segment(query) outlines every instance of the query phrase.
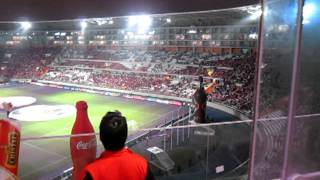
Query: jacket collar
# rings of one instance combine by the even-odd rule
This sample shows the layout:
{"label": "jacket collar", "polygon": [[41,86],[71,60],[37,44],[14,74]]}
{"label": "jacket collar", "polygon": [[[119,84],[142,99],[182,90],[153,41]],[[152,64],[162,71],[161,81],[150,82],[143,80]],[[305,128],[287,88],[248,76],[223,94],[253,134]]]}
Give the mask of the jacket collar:
{"label": "jacket collar", "polygon": [[102,153],[100,157],[101,158],[105,158],[113,156],[119,156],[123,154],[128,152],[131,153],[132,151],[126,147],[122,148],[122,149],[117,151],[113,151],[107,150]]}

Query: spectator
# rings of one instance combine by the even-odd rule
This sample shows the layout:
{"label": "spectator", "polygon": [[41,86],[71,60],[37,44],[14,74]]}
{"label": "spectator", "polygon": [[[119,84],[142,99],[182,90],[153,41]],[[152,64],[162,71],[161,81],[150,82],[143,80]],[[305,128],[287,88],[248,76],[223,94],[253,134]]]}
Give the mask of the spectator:
{"label": "spectator", "polygon": [[85,168],[86,174],[85,180],[91,180],[89,179],[100,180],[104,179],[123,180],[137,180],[154,179],[153,175],[152,175],[147,162],[144,158],[137,154],[131,151],[129,148],[125,147],[125,142],[127,138],[128,133],[128,129],[127,125],[126,118],[122,116],[120,112],[116,111],[117,112],[108,112],[102,119],[100,126],[100,139],[105,149],[99,158]]}
{"label": "spectator", "polygon": [[[114,89],[145,93],[157,94],[185,98],[190,98],[196,89],[194,84],[198,84],[195,80],[198,76],[202,76],[206,79],[205,86],[210,85],[210,80],[216,79],[220,82],[215,84],[215,90],[211,93],[207,95],[210,102],[218,102],[241,111],[249,115],[253,112],[253,100],[255,69],[255,55],[218,55],[214,53],[185,50],[177,51],[171,51],[163,49],[128,49],[124,48],[114,49],[91,47],[86,48],[80,47],[67,48],[57,47],[36,47],[14,48],[8,48],[1,49],[0,58],[0,69],[1,71],[0,80],[13,78],[18,79],[46,80],[51,81]],[[265,83],[271,83],[271,86],[278,81],[277,74],[272,74],[264,73],[268,76],[264,80]],[[265,87],[261,97],[267,96],[266,100],[278,99],[276,97],[269,98],[270,94],[279,94],[268,92],[269,87]],[[268,71],[268,63],[264,66],[264,71]],[[265,102],[266,106],[271,103]]]}

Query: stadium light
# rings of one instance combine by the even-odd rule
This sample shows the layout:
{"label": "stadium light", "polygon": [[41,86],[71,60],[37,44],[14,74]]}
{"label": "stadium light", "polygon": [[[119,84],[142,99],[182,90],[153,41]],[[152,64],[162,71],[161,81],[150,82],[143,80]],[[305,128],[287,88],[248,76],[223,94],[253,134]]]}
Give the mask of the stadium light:
{"label": "stadium light", "polygon": [[115,21],[111,20],[107,23],[110,25],[114,24],[114,22]]}
{"label": "stadium light", "polygon": [[171,23],[171,19],[169,18],[167,18],[166,21],[167,23]]}
{"label": "stadium light", "polygon": [[138,21],[137,20],[137,16],[129,16],[128,21],[128,26],[131,27],[136,25]]}
{"label": "stadium light", "polygon": [[306,18],[310,18],[312,16],[316,9],[316,6],[312,3],[304,5],[303,10],[303,17]]}
{"label": "stadium light", "polygon": [[107,23],[106,22],[106,21],[102,19],[96,19],[96,23],[100,26]]}
{"label": "stadium light", "polygon": [[106,24],[102,21],[97,21],[97,24],[100,26],[104,24]]}
{"label": "stadium light", "polygon": [[258,34],[256,33],[253,33],[249,34],[249,39],[258,39]]}
{"label": "stadium light", "polygon": [[152,24],[152,18],[150,16],[142,15],[144,16],[139,16],[138,19],[138,32],[139,34],[143,34],[146,33],[146,30],[147,32]]}
{"label": "stadium light", "polygon": [[87,28],[87,22],[83,21],[80,23],[80,24],[82,31]]}
{"label": "stadium light", "polygon": [[252,12],[248,11],[249,14],[251,14],[249,18],[252,20],[258,19],[262,14],[262,10],[260,9]]}
{"label": "stadium light", "polygon": [[149,29],[152,24],[152,18],[150,16],[146,15],[142,15],[138,16],[130,16],[128,19],[128,27],[131,28],[137,28],[137,30],[138,34],[142,34],[146,33],[148,29]]}
{"label": "stadium light", "polygon": [[[247,18],[244,19],[244,21],[249,21],[256,20],[261,16],[263,12],[262,11],[261,5],[257,5],[255,6],[250,6],[241,8],[241,10],[242,10],[248,13],[249,15],[248,14]],[[264,14],[265,16],[266,14],[266,8]]]}
{"label": "stadium light", "polygon": [[24,22],[20,22],[20,24],[23,30],[27,30],[31,28],[32,26],[31,22],[26,22],[28,21]]}
{"label": "stadium light", "polygon": [[197,31],[193,29],[188,31],[189,34],[193,34],[197,33]]}
{"label": "stadium light", "polygon": [[303,24],[307,24],[310,23],[310,19],[313,15],[316,10],[316,6],[312,3],[308,3],[310,4],[305,4],[303,8]]}

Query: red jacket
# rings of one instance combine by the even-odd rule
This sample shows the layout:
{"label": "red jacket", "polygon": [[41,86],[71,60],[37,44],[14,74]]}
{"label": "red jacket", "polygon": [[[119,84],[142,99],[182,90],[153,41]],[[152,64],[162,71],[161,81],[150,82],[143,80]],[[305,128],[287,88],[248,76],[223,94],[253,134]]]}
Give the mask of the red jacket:
{"label": "red jacket", "polygon": [[144,158],[127,148],[123,148],[122,150],[116,151],[106,151],[101,154],[100,158],[96,160],[92,163],[86,166],[85,171],[91,175],[92,179],[97,180],[144,180],[147,178],[148,170],[148,163]]}

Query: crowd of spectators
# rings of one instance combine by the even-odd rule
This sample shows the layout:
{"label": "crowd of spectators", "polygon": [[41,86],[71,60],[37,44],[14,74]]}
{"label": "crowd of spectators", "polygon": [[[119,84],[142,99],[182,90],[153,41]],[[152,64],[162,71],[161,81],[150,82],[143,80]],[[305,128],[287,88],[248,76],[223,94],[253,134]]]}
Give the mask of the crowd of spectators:
{"label": "crowd of spectators", "polygon": [[72,68],[66,68],[57,68],[44,75],[41,79],[44,80],[64,82],[71,83],[101,87],[112,89],[117,89],[137,92],[141,92],[157,94],[172,96],[185,97],[189,97],[193,94],[192,88],[187,86],[191,85],[191,79],[189,79],[182,77],[173,79],[173,76],[155,75],[157,74],[152,75],[136,73],[104,71],[92,69]]}
{"label": "crowd of spectators", "polygon": [[255,56],[238,56],[232,55],[218,56],[212,53],[200,53],[187,51],[179,52],[148,50],[111,50],[71,48],[67,49],[56,47],[51,48],[36,48],[8,49],[0,55],[2,68],[5,67],[7,74],[11,74],[11,78],[16,78],[39,79],[79,84],[131,91],[138,92],[143,92],[187,98],[191,98],[199,83],[197,82],[198,76],[204,76],[206,80],[206,86],[214,84],[214,90],[208,94],[209,101],[220,102],[251,114],[253,103],[252,105],[254,82]]}
{"label": "crowd of spectators", "polygon": [[62,54],[62,60],[56,64],[62,66],[69,65],[96,68],[101,68],[132,71],[140,71],[152,73],[163,73],[202,76],[208,76],[208,72],[215,70],[219,67],[230,67],[229,61],[224,60],[239,60],[244,58],[246,56],[226,55],[223,56],[208,52],[177,51],[155,50],[122,49],[116,50],[94,49],[66,49]]}
{"label": "crowd of spectators", "polygon": [[46,47],[33,47],[31,48],[9,48],[3,49],[0,53],[0,62],[1,74],[5,74],[5,76],[12,78],[26,78],[30,79],[34,78],[38,78],[40,77],[49,71],[48,65],[52,63],[53,61],[61,51],[61,48],[57,47],[48,48]]}
{"label": "crowd of spectators", "polygon": [[222,77],[224,83],[223,86],[217,87],[216,93],[210,94],[209,97],[213,100],[211,101],[218,100],[222,101],[231,106],[237,107],[237,109],[243,110],[248,112],[252,112],[253,104],[254,81],[255,73],[255,56],[250,56],[252,57],[245,58],[241,60],[231,60],[233,69],[225,72]]}

